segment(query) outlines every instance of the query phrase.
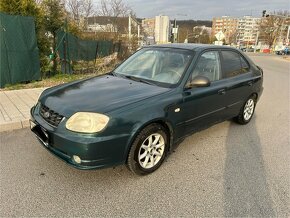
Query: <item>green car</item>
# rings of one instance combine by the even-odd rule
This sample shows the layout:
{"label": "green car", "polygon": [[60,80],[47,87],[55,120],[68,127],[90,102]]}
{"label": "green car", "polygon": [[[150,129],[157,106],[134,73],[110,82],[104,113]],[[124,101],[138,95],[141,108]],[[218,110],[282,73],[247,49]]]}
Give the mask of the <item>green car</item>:
{"label": "green car", "polygon": [[244,54],[236,49],[228,47],[196,44],[169,44],[144,47],[131,56],[115,69],[108,74],[61,85],[47,89],[41,94],[37,103],[31,110],[31,129],[46,149],[73,166],[80,169],[93,169],[126,164],[130,170],[139,175],[144,175],[152,172],[159,168],[166,156],[181,140],[192,133],[203,129],[213,124],[232,118],[241,125],[249,122],[253,116],[256,104],[263,91],[263,70],[257,66]]}

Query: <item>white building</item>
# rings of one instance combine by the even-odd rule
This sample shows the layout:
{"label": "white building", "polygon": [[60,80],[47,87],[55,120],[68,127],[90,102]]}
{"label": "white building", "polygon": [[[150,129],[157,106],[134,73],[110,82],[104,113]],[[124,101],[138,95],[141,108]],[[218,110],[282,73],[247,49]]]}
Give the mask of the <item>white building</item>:
{"label": "white building", "polygon": [[238,21],[237,36],[237,42],[245,44],[245,43],[250,44],[255,44],[256,39],[259,28],[259,23],[261,19],[262,18],[258,18],[249,16],[245,16],[241,18],[240,17]]}
{"label": "white building", "polygon": [[169,41],[170,22],[170,21],[168,16],[164,16],[160,15],[155,17],[155,42],[158,44],[164,43],[168,43]]}
{"label": "white building", "polygon": [[204,25],[200,26],[197,26],[193,27],[193,32],[197,29],[201,29],[203,33],[204,32],[207,32],[210,36],[212,33],[212,27],[208,27]]}
{"label": "white building", "polygon": [[108,32],[112,33],[113,32],[117,32],[122,34],[129,35],[129,39],[133,34],[137,35],[137,31],[138,27],[139,24],[137,20],[130,16],[128,17],[120,17],[100,16],[96,16],[92,17],[88,17],[87,22],[87,31],[92,32]]}

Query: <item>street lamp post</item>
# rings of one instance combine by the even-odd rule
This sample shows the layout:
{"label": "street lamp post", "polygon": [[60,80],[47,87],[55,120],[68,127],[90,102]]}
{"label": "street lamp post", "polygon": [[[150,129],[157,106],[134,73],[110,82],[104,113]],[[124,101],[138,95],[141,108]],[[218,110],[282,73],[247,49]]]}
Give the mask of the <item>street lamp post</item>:
{"label": "street lamp post", "polygon": [[187,16],[187,14],[176,14],[175,16],[172,30],[173,38],[172,42],[174,43],[179,42],[179,25],[177,25],[176,16]]}
{"label": "street lamp post", "polygon": [[256,53],[257,44],[258,42],[259,32],[258,30],[256,37],[255,44],[254,53]]}

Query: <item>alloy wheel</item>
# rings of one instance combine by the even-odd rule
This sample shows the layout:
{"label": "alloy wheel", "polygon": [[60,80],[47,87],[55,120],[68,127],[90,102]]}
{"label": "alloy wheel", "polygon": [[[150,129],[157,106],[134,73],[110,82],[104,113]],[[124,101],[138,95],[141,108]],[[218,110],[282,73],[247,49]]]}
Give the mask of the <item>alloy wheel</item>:
{"label": "alloy wheel", "polygon": [[253,99],[250,98],[246,103],[244,107],[243,115],[245,120],[246,121],[247,121],[252,117],[254,110],[254,104],[255,104]]}
{"label": "alloy wheel", "polygon": [[155,166],[161,159],[165,150],[165,141],[162,135],[158,133],[154,133],[150,135],[143,141],[143,142],[139,150],[138,155],[138,159],[139,163],[143,168],[148,169],[149,169]]}

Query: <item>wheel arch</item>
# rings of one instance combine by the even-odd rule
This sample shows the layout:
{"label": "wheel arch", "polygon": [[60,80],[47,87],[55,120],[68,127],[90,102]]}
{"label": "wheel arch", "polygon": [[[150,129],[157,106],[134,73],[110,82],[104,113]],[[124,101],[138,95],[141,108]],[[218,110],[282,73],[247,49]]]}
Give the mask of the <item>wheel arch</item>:
{"label": "wheel arch", "polygon": [[253,92],[249,97],[248,95],[248,98],[252,97],[253,95],[255,99],[255,103],[258,101],[259,97],[259,96],[257,92]]}
{"label": "wheel arch", "polygon": [[134,141],[140,132],[145,128],[150,125],[154,124],[158,124],[164,127],[167,132],[168,139],[169,143],[168,151],[170,151],[172,149],[173,145],[173,138],[174,132],[172,124],[168,121],[163,118],[157,118],[152,120],[151,120],[145,123],[138,128],[133,135],[130,140],[129,145],[126,152],[126,161],[132,145]]}

